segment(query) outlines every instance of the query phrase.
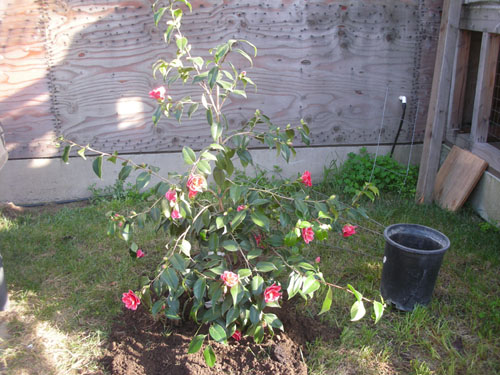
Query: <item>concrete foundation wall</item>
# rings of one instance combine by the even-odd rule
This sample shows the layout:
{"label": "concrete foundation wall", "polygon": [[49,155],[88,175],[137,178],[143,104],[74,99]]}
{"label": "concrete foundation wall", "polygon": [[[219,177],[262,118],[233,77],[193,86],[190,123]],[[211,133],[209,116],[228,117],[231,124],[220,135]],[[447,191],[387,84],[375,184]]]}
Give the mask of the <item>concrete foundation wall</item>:
{"label": "concrete foundation wall", "polygon": [[[85,198],[91,196],[88,187],[95,183],[97,188],[113,185],[121,167],[120,162],[115,165],[104,161],[103,168],[103,179],[99,180],[92,170],[92,158],[84,160],[79,157],[70,158],[69,164],[65,164],[59,159],[48,158],[19,160],[9,160],[0,172],[0,202],[12,202],[18,205],[35,204],[50,202],[58,202]],[[358,151],[359,147],[322,147],[297,149],[297,155],[287,165],[281,158],[277,158],[275,150],[253,150],[252,154],[255,164],[267,170],[272,170],[274,165],[278,165],[283,169],[282,176],[287,177],[297,176],[307,169],[311,172],[313,181],[319,181],[322,177],[324,166],[328,166],[333,160],[338,166],[346,159],[348,153]],[[161,168],[160,173],[165,176],[170,172],[178,172],[182,173],[187,170],[180,153],[133,155],[129,157],[137,163],[145,163]],[[421,154],[421,145],[397,145],[394,155],[395,159],[402,163],[406,164],[411,151],[411,164],[417,164]],[[390,146],[380,146],[377,154],[382,155],[390,153]],[[374,154],[377,150],[377,146],[367,146],[367,151]],[[246,167],[247,174],[253,173],[253,167]],[[132,175],[128,180],[134,183],[135,179]],[[152,180],[150,186],[157,182]]]}
{"label": "concrete foundation wall", "polygon": [[500,227],[500,179],[488,172],[485,172],[478,184],[469,198],[472,205],[481,217],[487,221]]}

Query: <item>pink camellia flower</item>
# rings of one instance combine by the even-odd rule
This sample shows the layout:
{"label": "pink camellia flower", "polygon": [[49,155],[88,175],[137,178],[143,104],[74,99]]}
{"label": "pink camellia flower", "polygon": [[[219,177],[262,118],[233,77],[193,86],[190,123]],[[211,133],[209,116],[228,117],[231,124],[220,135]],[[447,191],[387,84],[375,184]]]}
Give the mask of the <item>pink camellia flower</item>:
{"label": "pink camellia flower", "polygon": [[265,289],[264,294],[264,299],[266,303],[273,302],[277,301],[282,295],[283,294],[279,291],[281,290],[281,286],[277,285],[274,282],[273,284]]}
{"label": "pink camellia flower", "polygon": [[132,310],[136,310],[138,306],[139,304],[140,306],[140,299],[136,296],[132,290],[128,290],[130,291],[127,293],[123,293],[122,301],[125,305],[126,308]]}
{"label": "pink camellia flower", "polygon": [[202,175],[190,175],[187,182],[187,187],[189,191],[189,198],[191,198],[195,197],[197,193],[201,192],[207,188],[207,182],[204,176]]}
{"label": "pink camellia flower", "polygon": [[170,201],[175,203],[176,201],[176,191],[172,189],[171,189],[165,193],[165,198]]}
{"label": "pink camellia flower", "polygon": [[301,182],[305,185],[311,187],[312,185],[311,175],[309,171],[306,170],[302,176],[301,177]]}
{"label": "pink camellia flower", "polygon": [[124,226],[123,225],[123,222],[119,222],[118,225],[120,227]]}
{"label": "pink camellia flower", "polygon": [[312,228],[310,227],[308,228],[303,228],[302,231],[302,235],[303,239],[306,244],[310,243],[314,238],[314,232]]}
{"label": "pink camellia flower", "polygon": [[145,253],[140,249],[138,249],[136,253],[136,257],[139,258],[141,258],[145,256]]}
{"label": "pink camellia flower", "polygon": [[236,341],[240,341],[242,337],[242,335],[240,331],[238,330],[236,330],[232,336],[232,338],[236,340]]}
{"label": "pink camellia flower", "polygon": [[166,91],[165,87],[161,86],[157,88],[152,90],[149,92],[149,96],[154,99],[161,101],[164,101],[165,99],[165,95]]}
{"label": "pink camellia flower", "polygon": [[236,274],[230,271],[224,271],[224,272],[220,277],[224,282],[226,286],[230,287],[230,288],[238,284],[239,280],[239,276]]}
{"label": "pink camellia flower", "polygon": [[237,212],[239,212],[245,209],[246,209],[246,205],[241,205],[237,207]]}
{"label": "pink camellia flower", "polygon": [[315,261],[316,263],[320,263],[321,259],[319,256],[317,257],[316,257]]}
{"label": "pink camellia flower", "polygon": [[351,224],[347,224],[342,228],[343,237],[348,237],[353,235],[356,234],[356,230],[357,226],[349,225]]}
{"label": "pink camellia flower", "polygon": [[174,219],[178,219],[182,217],[179,212],[178,210],[173,210],[171,213],[171,218]]}

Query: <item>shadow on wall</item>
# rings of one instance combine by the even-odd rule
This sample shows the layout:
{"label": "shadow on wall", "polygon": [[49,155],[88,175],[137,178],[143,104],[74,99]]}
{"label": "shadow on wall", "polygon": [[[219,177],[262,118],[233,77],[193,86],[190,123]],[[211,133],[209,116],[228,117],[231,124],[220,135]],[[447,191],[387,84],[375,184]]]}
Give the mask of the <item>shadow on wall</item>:
{"label": "shadow on wall", "polygon": [[23,0],[9,3],[4,11],[5,21],[0,24],[0,59],[2,66],[0,93],[0,120],[3,124],[7,146],[11,159],[19,159],[57,156],[59,152],[52,142],[60,134],[83,144],[89,143],[108,151],[127,147],[133,151],[134,145],[121,145],[121,139],[136,140],[138,145],[162,133],[168,125],[163,122],[155,129],[152,124],[151,117],[156,104],[147,97],[154,84],[150,66],[160,55],[155,45],[163,45],[153,24],[150,1],[117,2],[110,5],[72,5],[62,2],[55,4]]}

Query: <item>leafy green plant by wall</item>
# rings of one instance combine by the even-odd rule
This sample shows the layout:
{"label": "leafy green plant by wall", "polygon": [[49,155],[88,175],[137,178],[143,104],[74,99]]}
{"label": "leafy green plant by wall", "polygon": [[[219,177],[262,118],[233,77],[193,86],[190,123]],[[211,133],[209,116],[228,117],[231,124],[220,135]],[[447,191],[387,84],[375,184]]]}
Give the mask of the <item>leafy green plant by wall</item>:
{"label": "leafy green plant by wall", "polygon": [[407,172],[407,166],[400,164],[388,155],[378,155],[375,159],[375,154],[368,153],[366,148],[362,147],[358,153],[349,153],[346,162],[340,167],[339,172],[336,177],[338,185],[342,186],[345,194],[352,194],[362,189],[365,183],[369,181],[378,188],[380,192],[391,192],[398,193],[406,197],[410,197],[415,195],[418,176],[418,166],[410,166]]}

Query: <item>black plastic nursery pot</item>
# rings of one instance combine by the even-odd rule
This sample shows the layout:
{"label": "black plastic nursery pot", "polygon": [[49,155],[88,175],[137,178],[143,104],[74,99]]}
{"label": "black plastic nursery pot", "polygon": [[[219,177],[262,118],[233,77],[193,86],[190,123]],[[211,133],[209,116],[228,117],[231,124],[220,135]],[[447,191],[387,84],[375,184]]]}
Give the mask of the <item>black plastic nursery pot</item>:
{"label": "black plastic nursery pot", "polygon": [[449,239],[443,234],[436,230],[425,226],[414,224],[395,224],[385,228],[384,235],[386,242],[380,291],[385,301],[394,305],[397,309],[405,311],[413,311],[416,305],[426,305],[430,303],[432,295],[444,255],[450,245]]}

